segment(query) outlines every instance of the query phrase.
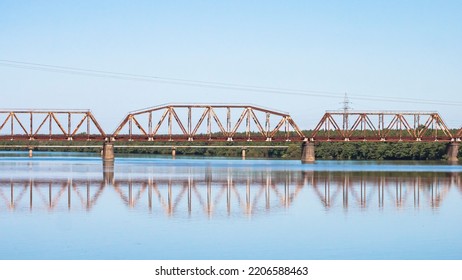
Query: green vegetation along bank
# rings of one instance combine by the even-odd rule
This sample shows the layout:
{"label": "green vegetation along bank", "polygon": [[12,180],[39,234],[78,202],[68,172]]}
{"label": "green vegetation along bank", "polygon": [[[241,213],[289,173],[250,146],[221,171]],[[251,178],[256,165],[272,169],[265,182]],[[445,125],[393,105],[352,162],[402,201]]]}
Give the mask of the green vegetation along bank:
{"label": "green vegetation along bank", "polygon": [[[436,142],[422,143],[407,143],[403,142],[397,143],[373,142],[324,142],[315,144],[315,149],[316,159],[323,160],[446,160],[447,143]],[[124,147],[116,147],[120,143],[115,143],[115,152],[122,154],[141,154],[164,155],[171,155],[171,147],[176,147],[176,155],[197,156],[228,157],[241,157],[241,144],[227,142],[215,143],[199,143],[179,142],[151,143],[143,142],[145,143],[127,144],[123,144]],[[19,150],[27,151],[27,146],[32,146],[34,151],[58,151],[89,152],[100,153],[103,143],[99,142],[82,143],[68,142],[32,142],[16,143],[6,142],[0,143],[0,150],[6,151]],[[300,159],[301,153],[301,143],[254,143],[250,142],[245,144],[246,150],[246,157],[251,158],[296,159]],[[264,146],[262,145],[281,146],[286,146],[283,148],[252,148],[252,146]],[[164,145],[168,148],[141,147],[144,145],[148,146],[151,145]],[[43,146],[50,146],[69,145],[69,147],[33,147],[38,145]],[[214,146],[213,148],[199,147],[196,146]],[[81,147],[85,145],[97,146],[99,147]],[[459,151],[459,157],[462,157],[461,148]],[[178,147],[187,145],[196,147]],[[25,147],[16,147],[21,145]]]}

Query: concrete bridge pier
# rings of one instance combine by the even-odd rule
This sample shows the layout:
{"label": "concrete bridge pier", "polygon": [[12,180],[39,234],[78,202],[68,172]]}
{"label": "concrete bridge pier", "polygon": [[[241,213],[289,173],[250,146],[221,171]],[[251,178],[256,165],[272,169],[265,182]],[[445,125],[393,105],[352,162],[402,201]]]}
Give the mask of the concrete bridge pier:
{"label": "concrete bridge pier", "polygon": [[114,159],[114,146],[113,144],[109,142],[105,142],[103,145],[102,157],[104,161],[113,161]]}
{"label": "concrete bridge pier", "polygon": [[447,154],[449,163],[450,162],[458,162],[458,158],[459,146],[460,144],[457,142],[451,142],[448,146]]}
{"label": "concrete bridge pier", "polygon": [[242,148],[241,154],[242,156],[242,160],[245,160],[246,158],[246,148],[244,148],[246,147]]}
{"label": "concrete bridge pier", "polygon": [[303,142],[302,145],[302,150],[301,161],[303,164],[310,163],[314,163],[315,161],[315,147],[313,142]]}

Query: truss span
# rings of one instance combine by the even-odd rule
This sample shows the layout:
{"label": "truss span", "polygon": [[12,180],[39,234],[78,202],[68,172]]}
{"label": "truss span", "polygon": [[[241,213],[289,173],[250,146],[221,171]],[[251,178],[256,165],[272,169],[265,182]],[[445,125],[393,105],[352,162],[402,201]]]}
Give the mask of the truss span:
{"label": "truss span", "polygon": [[82,141],[86,141],[93,140],[102,141],[106,140],[106,134],[93,115],[90,110],[75,110],[71,111],[57,110],[0,110],[0,140],[21,140],[32,141],[36,140],[43,141],[55,140]]}
{"label": "truss span", "polygon": [[332,111],[326,112],[310,136],[310,141],[385,141],[390,142],[411,141],[424,142],[437,141],[450,142],[460,139],[461,130],[458,136],[454,136],[455,133],[448,128],[441,117],[437,112],[391,112],[393,111],[377,112]]}
{"label": "truss span", "polygon": [[129,113],[123,120],[112,135],[111,141],[280,141],[302,141],[306,139],[302,131],[288,114],[251,105],[201,105],[179,104],[169,104]]}

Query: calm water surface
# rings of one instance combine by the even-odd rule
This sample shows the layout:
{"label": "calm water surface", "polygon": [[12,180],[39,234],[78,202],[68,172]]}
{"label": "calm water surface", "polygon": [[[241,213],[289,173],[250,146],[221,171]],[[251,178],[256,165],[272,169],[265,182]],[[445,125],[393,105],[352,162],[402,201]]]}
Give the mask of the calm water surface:
{"label": "calm water surface", "polygon": [[0,159],[0,259],[462,259],[462,166],[437,163],[395,162],[320,161],[310,165],[303,165],[296,161],[208,159],[117,158],[114,164],[103,165],[101,159],[70,154],[39,154],[30,160],[25,154],[1,153]]}

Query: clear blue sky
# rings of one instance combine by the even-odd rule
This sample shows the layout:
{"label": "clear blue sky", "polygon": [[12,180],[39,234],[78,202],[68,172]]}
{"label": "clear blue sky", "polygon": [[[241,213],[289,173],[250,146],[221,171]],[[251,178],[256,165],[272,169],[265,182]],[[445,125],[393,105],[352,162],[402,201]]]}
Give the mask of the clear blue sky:
{"label": "clear blue sky", "polygon": [[[289,112],[301,127],[312,128],[326,110],[340,109],[344,91],[349,93],[354,110],[438,110],[451,127],[462,126],[462,19],[462,1],[247,1],[32,1],[0,0],[0,59],[152,76],[311,91],[333,92],[335,97],[303,96],[224,89],[205,88],[153,82],[125,80],[20,69],[0,65],[1,108],[90,108],[106,129],[111,132],[128,111],[170,102],[219,103],[251,103]],[[440,104],[422,104],[415,102],[404,102],[402,98],[454,102],[452,106]],[[367,98],[388,96],[398,102],[373,101]]]}

